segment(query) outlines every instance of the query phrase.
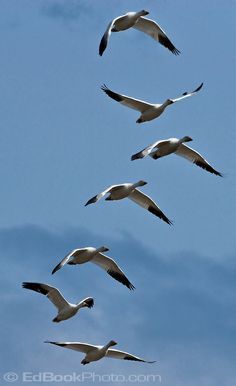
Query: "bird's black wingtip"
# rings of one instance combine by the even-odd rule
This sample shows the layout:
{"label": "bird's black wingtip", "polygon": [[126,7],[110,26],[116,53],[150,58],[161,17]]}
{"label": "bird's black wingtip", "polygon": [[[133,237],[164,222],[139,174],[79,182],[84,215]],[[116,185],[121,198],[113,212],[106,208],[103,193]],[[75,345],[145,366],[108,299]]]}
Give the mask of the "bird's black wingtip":
{"label": "bird's black wingtip", "polygon": [[61,263],[59,263],[52,271],[51,273],[52,275],[58,271],[61,267]]}
{"label": "bird's black wingtip", "polygon": [[172,51],[173,54],[177,56],[181,54],[181,51],[176,48]]}
{"label": "bird's black wingtip", "polygon": [[99,47],[99,55],[102,56],[107,46],[107,39],[103,36],[100,42]]}
{"label": "bird's black wingtip", "polygon": [[87,206],[93,203],[91,200],[88,200],[84,206],[86,207]]}
{"label": "bird's black wingtip", "polygon": [[214,170],[213,174],[215,174],[217,176],[224,178],[225,176],[225,175],[221,173],[214,169],[212,170]]}
{"label": "bird's black wingtip", "polygon": [[97,199],[97,196],[95,196],[93,197],[86,202],[85,206],[87,206],[91,204],[96,203]]}
{"label": "bird's black wingtip", "polygon": [[136,289],[135,288],[133,285],[123,273],[121,273],[108,269],[107,272],[113,278],[121,283],[129,289],[132,290]]}
{"label": "bird's black wingtip", "polygon": [[194,91],[194,92],[198,92],[203,86],[204,83],[202,82]]}
{"label": "bird's black wingtip", "polygon": [[169,219],[168,218],[161,210],[154,207],[150,205],[147,209],[148,209],[149,213],[150,212],[161,219],[162,220],[169,225],[173,225],[173,222]]}
{"label": "bird's black wingtip", "polygon": [[34,288],[35,283],[27,282],[23,282],[22,284],[22,288],[28,289],[32,289],[33,286]]}
{"label": "bird's black wingtip", "polygon": [[174,225],[173,222],[174,221],[172,221],[167,218],[163,220],[169,225],[172,226]]}
{"label": "bird's black wingtip", "polygon": [[47,343],[59,346],[63,347],[67,345],[64,343],[57,342],[53,341],[46,340],[46,341],[43,342],[46,343]]}
{"label": "bird's black wingtip", "polygon": [[105,92],[108,90],[109,90],[105,83],[103,85],[102,83],[101,90]]}
{"label": "bird's black wingtip", "polygon": [[137,154],[133,154],[131,157],[131,161],[133,161],[141,158],[140,155],[140,153],[135,153]]}

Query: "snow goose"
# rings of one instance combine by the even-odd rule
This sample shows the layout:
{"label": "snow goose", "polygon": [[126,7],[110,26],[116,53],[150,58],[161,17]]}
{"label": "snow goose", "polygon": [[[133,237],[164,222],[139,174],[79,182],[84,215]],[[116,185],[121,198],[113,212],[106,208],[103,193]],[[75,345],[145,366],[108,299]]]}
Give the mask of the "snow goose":
{"label": "snow goose", "polygon": [[85,343],[75,342],[61,342],[45,341],[45,343],[49,343],[55,345],[66,348],[85,353],[86,355],[81,362],[81,364],[85,365],[91,362],[100,360],[105,357],[108,357],[117,359],[130,360],[148,363],[154,363],[157,361],[147,361],[143,359],[123,351],[116,350],[109,348],[117,344],[115,341],[112,340],[103,346],[98,346]]}
{"label": "snow goose", "polygon": [[66,264],[72,265],[83,264],[89,262],[91,262],[99,266],[107,272],[111,276],[116,280],[126,286],[131,290],[136,289],[127,278],[124,273],[114,260],[102,253],[109,250],[107,247],[103,246],[99,248],[89,247],[79,249],[75,249],[65,256],[61,262],[53,269],[52,274],[53,274],[61,268]]}
{"label": "snow goose", "polygon": [[188,135],[180,139],[176,138],[171,138],[155,142],[136,154],[132,155],[131,160],[141,159],[149,155],[151,157],[156,160],[157,159],[168,155],[174,153],[186,159],[209,172],[222,177],[222,174],[213,168],[202,156],[202,155],[191,148],[185,145],[184,142],[189,142],[193,140]]}
{"label": "snow goose", "polygon": [[138,111],[142,113],[136,122],[137,123],[141,123],[152,120],[160,116],[164,111],[166,107],[176,102],[188,97],[195,95],[202,88],[203,84],[203,83],[192,92],[184,92],[180,97],[173,99],[167,99],[164,103],[160,104],[153,104],[124,95],[116,93],[112,91],[104,84],[101,88],[108,96],[123,105]]}
{"label": "snow goose", "polygon": [[143,17],[144,16],[150,13],[147,11],[143,10],[139,12],[129,12],[126,14],[118,17],[112,20],[109,24],[101,40],[99,47],[99,55],[102,56],[108,44],[109,39],[112,32],[118,32],[126,30],[132,27],[140,31],[145,33],[161,44],[165,47],[169,49],[172,53],[176,55],[180,54],[180,51],[175,47],[161,27],[154,21]]}
{"label": "snow goose", "polygon": [[110,194],[104,200],[120,200],[125,198],[129,198],[137,204],[141,206],[164,221],[171,226],[172,223],[165,215],[157,205],[151,198],[140,191],[136,188],[147,184],[147,182],[141,180],[136,183],[128,183],[113,185],[109,187],[102,192],[91,198],[85,205],[86,206],[90,204],[95,203],[107,194]]}
{"label": "snow goose", "polygon": [[70,318],[74,316],[81,308],[85,307],[92,308],[94,304],[93,298],[89,297],[83,300],[76,304],[69,303],[66,300],[58,289],[49,285],[41,283],[27,282],[23,282],[21,287],[32,290],[47,296],[49,300],[53,303],[58,310],[58,314],[52,321],[57,323]]}

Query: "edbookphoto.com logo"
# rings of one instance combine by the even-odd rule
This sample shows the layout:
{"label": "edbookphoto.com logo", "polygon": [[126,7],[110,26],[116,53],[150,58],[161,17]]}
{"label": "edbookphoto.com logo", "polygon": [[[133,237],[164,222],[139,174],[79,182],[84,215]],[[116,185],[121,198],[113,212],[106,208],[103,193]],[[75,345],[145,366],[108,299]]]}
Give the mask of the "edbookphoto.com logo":
{"label": "edbookphoto.com logo", "polygon": [[26,372],[18,373],[10,371],[3,374],[2,379],[9,383],[19,382],[19,381],[27,383],[39,382],[47,382],[56,383],[60,382],[71,383],[96,382],[107,383],[140,383],[150,383],[161,382],[161,376],[157,374],[132,374],[128,375],[120,374],[98,374],[94,372],[86,372],[78,373],[74,372],[69,374],[61,374],[50,372],[40,372],[36,373],[30,372]]}

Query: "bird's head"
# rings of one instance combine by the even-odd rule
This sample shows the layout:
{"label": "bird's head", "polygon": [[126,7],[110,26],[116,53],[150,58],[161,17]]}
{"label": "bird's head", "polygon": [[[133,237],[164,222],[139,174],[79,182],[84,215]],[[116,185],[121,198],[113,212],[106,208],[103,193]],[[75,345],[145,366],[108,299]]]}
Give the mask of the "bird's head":
{"label": "bird's head", "polygon": [[140,13],[143,15],[141,16],[145,16],[149,14],[149,12],[145,10],[142,10]]}
{"label": "bird's head", "polygon": [[109,248],[105,246],[102,246],[99,248],[101,252],[105,252],[109,251]]}
{"label": "bird's head", "polygon": [[139,180],[141,181],[138,181],[139,186],[143,186],[147,184],[147,182],[143,180]]}
{"label": "bird's head", "polygon": [[166,103],[167,106],[173,104],[174,103],[173,100],[169,99],[167,99],[165,103]]}
{"label": "bird's head", "polygon": [[193,140],[192,138],[188,136],[185,136],[182,138],[182,142],[189,142]]}
{"label": "bird's head", "polygon": [[113,340],[112,339],[109,343],[110,346],[114,346],[117,345],[117,342]]}

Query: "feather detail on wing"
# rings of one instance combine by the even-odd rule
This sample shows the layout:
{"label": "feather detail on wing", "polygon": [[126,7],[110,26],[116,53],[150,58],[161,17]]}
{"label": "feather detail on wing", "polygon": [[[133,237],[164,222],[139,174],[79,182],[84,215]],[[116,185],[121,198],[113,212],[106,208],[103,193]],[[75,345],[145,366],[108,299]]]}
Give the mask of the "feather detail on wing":
{"label": "feather detail on wing", "polygon": [[194,95],[195,94],[199,91],[200,91],[203,86],[203,83],[201,83],[200,86],[199,86],[194,90],[191,92],[185,92],[182,94],[183,95],[179,97],[174,99],[169,99],[174,103],[178,101]]}
{"label": "feather detail on wing", "polygon": [[72,251],[63,258],[60,263],[56,265],[56,267],[52,270],[52,274],[53,274],[63,267],[63,266],[67,264],[71,257],[78,251],[80,250],[76,249]]}
{"label": "feather detail on wing", "polygon": [[137,189],[136,189],[132,191],[132,193],[127,197],[139,205],[146,209],[150,212],[158,217],[167,223],[167,224],[172,225],[172,223],[165,215],[153,200],[148,196],[144,194],[144,193]]}
{"label": "feather detail on wing", "polygon": [[141,16],[133,27],[134,28],[139,30],[147,34],[157,41],[165,47],[169,49],[173,54],[178,55],[180,54],[180,52],[173,44],[167,36],[166,34],[157,23],[150,19],[142,17]]}
{"label": "feather detail on wing", "polygon": [[96,346],[84,343],[76,342],[60,342],[46,341],[43,343],[48,343],[52,344],[69,349],[85,353],[89,353],[88,352],[101,347],[102,346]]}
{"label": "feather detail on wing", "polygon": [[115,22],[118,18],[116,18],[110,22],[100,42],[99,49],[99,55],[102,56],[108,44],[111,33],[112,28]]}
{"label": "feather detail on wing", "polygon": [[150,145],[145,148],[139,152],[133,155],[132,154],[131,160],[134,160],[143,158],[151,154],[156,147],[158,150],[159,145],[165,144],[170,142],[168,141],[170,140],[163,140],[161,141],[157,141]]}
{"label": "feather detail on wing", "polygon": [[121,283],[131,290],[135,289],[135,288],[125,275],[123,271],[121,269],[113,259],[101,253],[97,253],[94,257],[91,262],[92,262],[98,265],[102,268],[107,271],[108,274]]}
{"label": "feather detail on wing", "polygon": [[50,286],[46,284],[40,283],[23,282],[21,287],[35,291],[47,296],[48,298],[55,306],[59,311],[68,305],[68,303],[57,288],[53,287]]}
{"label": "feather detail on wing", "polygon": [[143,359],[123,351],[112,349],[109,348],[106,354],[106,356],[112,358],[117,359],[130,360],[143,362],[150,363],[154,363],[157,361],[147,361]]}
{"label": "feather detail on wing", "polygon": [[202,156],[202,155],[193,149],[189,147],[184,144],[181,144],[178,148],[175,153],[180,156],[186,159],[200,167],[207,171],[211,173],[222,177],[222,174],[213,168]]}
{"label": "feather detail on wing", "polygon": [[138,111],[142,113],[147,110],[154,106],[154,105],[140,100],[111,91],[108,87],[104,84],[101,88],[109,97],[126,106],[133,109]]}
{"label": "feather detail on wing", "polygon": [[100,193],[88,200],[86,204],[85,205],[85,206],[89,205],[93,203],[95,203],[105,196],[110,190],[116,186],[117,185],[113,185],[107,188],[107,189]]}

